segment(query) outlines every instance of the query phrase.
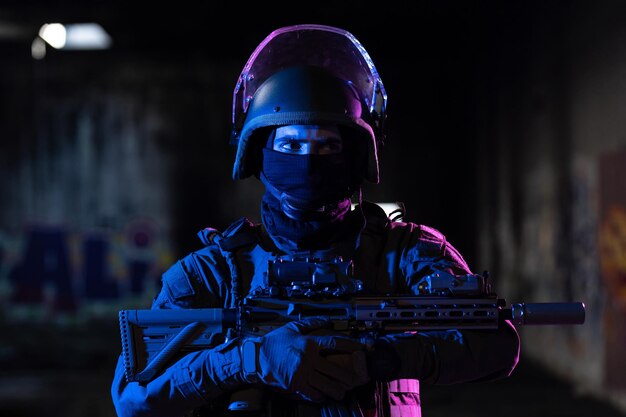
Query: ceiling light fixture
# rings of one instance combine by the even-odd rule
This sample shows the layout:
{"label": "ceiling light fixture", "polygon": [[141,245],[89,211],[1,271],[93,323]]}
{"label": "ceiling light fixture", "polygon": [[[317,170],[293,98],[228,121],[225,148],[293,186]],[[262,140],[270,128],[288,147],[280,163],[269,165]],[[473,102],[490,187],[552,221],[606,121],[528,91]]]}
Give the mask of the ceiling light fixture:
{"label": "ceiling light fixture", "polygon": [[98,23],[89,23],[69,24],[65,25],[58,23],[49,23],[42,26],[39,31],[39,36],[51,46],[56,49],[71,50],[87,50],[108,49],[112,44],[112,40],[108,33]]}

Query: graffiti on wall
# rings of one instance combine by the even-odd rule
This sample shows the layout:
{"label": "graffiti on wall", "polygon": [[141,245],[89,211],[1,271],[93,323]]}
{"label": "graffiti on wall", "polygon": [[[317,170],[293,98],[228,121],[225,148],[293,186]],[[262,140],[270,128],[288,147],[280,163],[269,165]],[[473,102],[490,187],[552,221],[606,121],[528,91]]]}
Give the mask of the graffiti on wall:
{"label": "graffiti on wall", "polygon": [[608,294],[604,318],[605,338],[605,382],[609,388],[626,388],[626,361],[624,361],[623,350],[626,345],[626,321],[622,318],[626,317],[626,190],[623,185],[623,180],[626,176],[626,150],[605,155],[600,158],[600,201],[599,254],[602,279]]}
{"label": "graffiti on wall", "polygon": [[58,314],[75,314],[86,311],[95,306],[116,308],[121,304],[145,305],[156,293],[162,272],[172,263],[173,255],[157,232],[156,224],[146,218],[131,220],[122,231],[102,230],[76,231],[64,225],[46,224],[33,224],[26,228],[20,236],[9,236],[5,233],[0,241],[0,295],[3,300],[1,313],[9,317],[19,308],[38,311],[48,316]]}
{"label": "graffiti on wall", "polygon": [[602,270],[602,274],[611,299],[621,307],[626,309],[626,206],[617,204],[611,204],[606,210],[603,217],[600,232],[600,249]]}

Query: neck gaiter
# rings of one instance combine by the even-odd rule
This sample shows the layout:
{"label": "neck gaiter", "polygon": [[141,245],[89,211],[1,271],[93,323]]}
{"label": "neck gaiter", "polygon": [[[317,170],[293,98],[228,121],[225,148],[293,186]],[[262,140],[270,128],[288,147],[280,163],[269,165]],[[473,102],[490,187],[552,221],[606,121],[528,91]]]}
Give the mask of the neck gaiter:
{"label": "neck gaiter", "polygon": [[275,241],[292,248],[307,248],[324,247],[334,240],[341,238],[350,227],[346,227],[345,219],[351,208],[350,165],[344,152],[327,155],[294,155],[263,148],[263,161],[260,178],[266,187],[266,192],[263,198],[261,212],[264,225]]}

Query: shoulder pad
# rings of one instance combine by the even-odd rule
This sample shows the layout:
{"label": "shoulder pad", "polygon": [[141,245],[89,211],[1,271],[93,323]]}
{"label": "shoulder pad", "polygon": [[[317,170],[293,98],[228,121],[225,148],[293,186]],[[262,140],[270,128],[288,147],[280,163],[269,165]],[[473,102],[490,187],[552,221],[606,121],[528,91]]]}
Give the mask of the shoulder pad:
{"label": "shoulder pad", "polygon": [[419,230],[418,239],[415,246],[416,253],[413,255],[419,258],[428,258],[442,256],[446,253],[446,239],[444,235],[436,229],[423,225],[418,225]]}
{"label": "shoulder pad", "polygon": [[218,230],[213,228],[207,227],[197,233],[198,236],[204,245],[211,245],[215,243],[214,238],[220,234]]}
{"label": "shoulder pad", "polygon": [[443,248],[446,242],[445,236],[438,230],[429,226],[423,225],[419,225],[420,233],[420,240],[422,240],[431,243],[436,244],[440,247]]}
{"label": "shoulder pad", "polygon": [[172,300],[179,300],[182,298],[193,296],[195,292],[190,278],[185,270],[182,262],[178,261],[169,268],[162,276],[163,287],[168,291],[168,294]]}
{"label": "shoulder pad", "polygon": [[431,250],[436,250],[446,257],[463,270],[469,271],[469,267],[464,259],[457,249],[449,243],[443,233],[436,229],[425,225],[420,225],[420,241],[419,246],[423,249],[431,248]]}
{"label": "shoulder pad", "polygon": [[221,234],[217,229],[207,227],[199,232],[198,231],[198,236],[205,245],[210,245],[215,244],[219,246],[221,250],[227,251],[231,251],[255,242],[258,240],[255,229],[255,225],[246,218],[241,218],[233,223]]}

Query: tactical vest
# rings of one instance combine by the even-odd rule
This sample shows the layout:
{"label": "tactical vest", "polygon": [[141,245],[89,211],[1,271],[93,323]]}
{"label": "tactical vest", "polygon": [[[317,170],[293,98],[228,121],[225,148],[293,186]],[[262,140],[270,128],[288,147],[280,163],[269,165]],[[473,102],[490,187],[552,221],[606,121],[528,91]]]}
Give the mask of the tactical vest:
{"label": "tactical vest", "polygon": [[[258,389],[237,391],[224,399],[204,408],[195,410],[192,415],[196,417],[210,416],[273,417],[420,417],[419,381],[405,379],[388,382],[371,382],[348,393],[347,398],[340,402],[331,402],[323,405],[291,400],[280,394],[263,392]],[[238,252],[248,250],[257,245],[265,232],[261,226],[242,218],[232,224],[222,233],[215,229],[207,228],[199,232],[198,236],[205,245],[216,245],[229,267],[231,278],[230,299],[226,304],[232,307],[245,295],[243,276],[251,267],[237,263]],[[376,204],[364,201],[362,207],[366,220],[366,225],[360,236],[360,246],[368,249],[363,251],[357,251],[354,261],[355,265],[355,273],[364,283],[366,288],[375,289],[379,288],[376,274],[386,240],[390,220],[382,209]],[[252,411],[228,411],[228,407],[242,398],[246,401],[260,401],[260,410]]]}

